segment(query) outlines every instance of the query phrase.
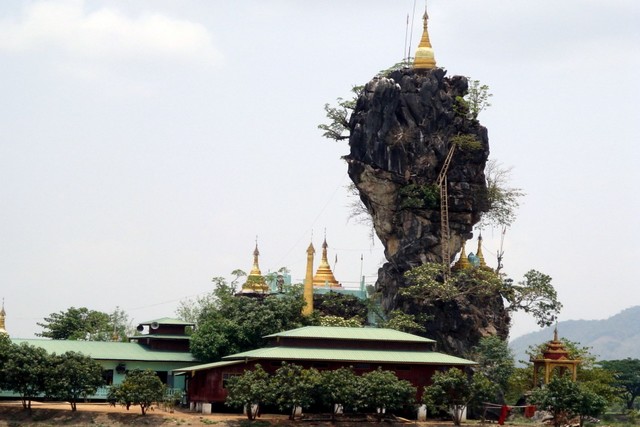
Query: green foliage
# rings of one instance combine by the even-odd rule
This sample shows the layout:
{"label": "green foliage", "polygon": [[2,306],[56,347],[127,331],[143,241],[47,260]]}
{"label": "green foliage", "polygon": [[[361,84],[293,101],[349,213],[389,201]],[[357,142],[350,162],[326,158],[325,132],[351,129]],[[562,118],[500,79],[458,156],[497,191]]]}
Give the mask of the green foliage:
{"label": "green foliage", "polygon": [[366,318],[367,314],[367,304],[358,298],[352,295],[347,295],[334,292],[329,292],[324,294],[314,295],[314,309],[318,311],[325,316],[335,316],[347,319],[358,317],[362,319]]}
{"label": "green foliage", "polygon": [[133,370],[128,372],[123,382],[117,385],[111,386],[107,398],[110,402],[119,403],[129,409],[131,405],[140,405],[142,415],[144,416],[153,403],[163,401],[165,389],[165,386],[155,372],[148,370]]}
{"label": "green foliage", "polygon": [[494,295],[503,291],[503,282],[498,274],[489,269],[475,268],[460,270],[452,273],[449,277],[445,278],[443,272],[444,266],[439,263],[426,263],[408,270],[404,275],[410,285],[400,290],[400,295],[409,297],[423,302],[438,301],[450,301],[454,300],[461,301],[467,296],[476,296],[480,297]]}
{"label": "green foliage", "polygon": [[102,375],[102,366],[90,357],[74,352],[67,352],[61,355],[55,355],[51,356],[51,370],[47,377],[47,396],[60,400],[67,401],[70,403],[72,411],[76,411],[76,406],[77,402],[86,397],[95,393],[98,388],[105,384]]}
{"label": "green foliage", "polygon": [[47,317],[45,317],[43,322],[36,325],[43,327],[43,332],[35,334],[39,336],[53,339],[68,340],[112,341],[115,335],[117,340],[125,340],[128,332],[132,329],[125,312],[121,310],[117,307],[111,315],[106,313],[89,309],[85,307],[78,308],[72,307],[65,311],[61,311],[57,313],[52,313]]}
{"label": "green foliage", "polygon": [[559,313],[562,309],[562,305],[557,299],[557,293],[552,284],[551,285],[552,278],[545,274],[535,270],[529,270],[524,276],[524,280],[514,285],[512,279],[505,279],[505,285],[503,293],[504,298],[509,302],[508,311],[522,311],[532,315],[536,320],[540,327],[549,326],[555,322]]}
{"label": "green foliage", "polygon": [[434,184],[419,185],[419,184],[412,183],[401,187],[399,191],[401,209],[434,209],[440,206],[440,192],[439,187]]}
{"label": "green foliage", "polygon": [[[427,331],[419,322],[420,320],[423,324],[428,318],[425,314],[419,314],[415,315],[406,313],[400,310],[394,310],[388,313],[388,317],[386,321],[380,323],[380,327],[392,329],[409,333],[423,333]],[[418,317],[419,321],[416,321]]]}
{"label": "green foliage", "polygon": [[321,378],[319,386],[319,398],[322,403],[329,407],[332,415],[332,419],[335,419],[336,412],[338,403],[344,408],[353,409],[359,399],[357,395],[358,391],[358,383],[359,379],[354,373],[352,368],[345,368],[343,367],[335,370],[327,370],[321,372]]}
{"label": "green foliage", "polygon": [[346,100],[340,97],[336,101],[337,105],[333,106],[327,103],[324,108],[328,123],[318,125],[318,129],[322,130],[324,137],[338,141],[344,140],[349,138],[349,119],[355,107],[357,98],[364,88],[363,86],[354,86],[350,91],[354,94],[352,98]]}
{"label": "green foliage", "polygon": [[190,347],[194,356],[202,361],[215,361],[226,355],[258,348],[266,344],[263,336],[302,326],[310,321],[301,314],[304,303],[301,285],[285,287],[283,294],[269,295],[259,298],[236,296],[234,288],[221,278],[212,295],[198,301],[184,302],[183,305],[196,305],[200,302],[204,304],[190,311],[197,314],[197,329],[193,332]]}
{"label": "green foliage", "polygon": [[451,137],[450,142],[461,150],[466,151],[474,151],[482,149],[482,145],[475,135],[469,134],[459,134]]}
{"label": "green foliage", "polygon": [[31,409],[31,401],[38,396],[44,394],[47,389],[47,381],[51,372],[51,358],[44,349],[23,343],[19,345],[11,344],[8,349],[8,354],[4,363],[4,366],[0,374],[1,381],[5,390],[10,390],[20,395],[24,409]]}
{"label": "green foliage", "polygon": [[400,295],[411,298],[424,304],[433,301],[457,301],[462,302],[465,297],[470,296],[484,297],[499,294],[508,302],[507,310],[511,312],[522,311],[532,315],[540,326],[547,326],[554,322],[563,305],[557,299],[557,294],[551,283],[551,277],[535,270],[531,270],[525,274],[524,280],[513,285],[513,281],[489,269],[483,268],[475,268],[465,269],[453,272],[449,277],[445,278],[442,264],[434,263],[426,263],[407,271],[404,275],[410,285],[400,290]]}
{"label": "green foliage", "polygon": [[432,384],[424,388],[423,401],[431,410],[441,410],[450,411],[454,425],[460,425],[463,413],[466,407],[471,404],[489,400],[496,394],[496,385],[478,371],[471,378],[464,372],[456,368],[452,368],[443,372],[436,372],[432,378]]}
{"label": "green foliage", "polygon": [[468,358],[478,363],[478,371],[498,387],[500,394],[504,397],[508,389],[510,379],[515,371],[515,363],[513,353],[509,347],[507,341],[495,336],[488,336],[482,338],[477,346],[473,348]]}
{"label": "green foliage", "polygon": [[580,424],[582,427],[585,416],[598,416],[607,407],[607,400],[589,388],[571,380],[568,376],[556,376],[543,388],[536,388],[531,395],[531,402],[551,412],[554,417],[554,425],[557,427],[566,424],[569,419],[576,415],[580,417]]}
{"label": "green foliage", "polygon": [[377,370],[365,374],[360,377],[357,394],[360,398],[359,406],[367,407],[377,411],[378,418],[381,419],[383,414],[381,409],[392,410],[415,404],[416,389],[408,381],[398,379],[394,373],[390,371],[384,371],[379,368]]}
{"label": "green foliage", "polygon": [[476,120],[480,112],[491,106],[489,99],[494,95],[489,92],[489,85],[481,84],[479,80],[475,80],[468,77],[467,78],[469,84],[467,93],[464,98],[464,100],[468,108],[469,117]]}
{"label": "green foliage", "polygon": [[640,359],[635,359],[627,358],[620,360],[599,361],[599,363],[602,368],[613,374],[613,383],[618,389],[619,396],[623,399],[628,410],[632,410],[636,397],[640,395]]}
{"label": "green foliage", "polygon": [[275,374],[272,378],[273,402],[282,410],[290,409],[290,420],[294,419],[296,408],[305,408],[314,403],[318,388],[322,377],[316,369],[304,369],[299,365],[283,363],[281,367],[276,370]]}
{"label": "green foliage", "polygon": [[248,419],[253,420],[255,419],[259,410],[259,405],[268,403],[273,400],[273,394],[272,387],[269,376],[260,364],[256,364],[253,370],[247,370],[242,375],[231,377],[227,385],[228,392],[226,402],[228,406],[245,408]]}
{"label": "green foliage", "polygon": [[489,210],[483,213],[479,225],[481,228],[495,226],[501,228],[506,227],[510,227],[516,218],[516,212],[519,206],[519,201],[525,194],[521,189],[509,186],[511,179],[511,168],[505,168],[501,164],[494,160],[489,160],[486,164],[484,172],[487,186],[487,198],[489,206]]}
{"label": "green foliage", "polygon": [[319,322],[320,326],[341,327],[362,327],[364,322],[362,318],[356,317],[358,316],[348,319],[337,316],[319,316]]}

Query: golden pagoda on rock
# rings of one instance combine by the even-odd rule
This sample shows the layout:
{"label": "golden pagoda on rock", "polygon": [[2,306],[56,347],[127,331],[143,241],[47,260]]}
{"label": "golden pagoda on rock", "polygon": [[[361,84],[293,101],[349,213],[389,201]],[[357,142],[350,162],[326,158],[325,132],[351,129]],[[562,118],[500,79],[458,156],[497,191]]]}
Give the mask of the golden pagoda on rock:
{"label": "golden pagoda on rock", "polygon": [[428,20],[429,18],[425,7],[425,12],[423,16],[423,32],[421,40],[418,47],[415,52],[413,68],[416,70],[427,70],[436,68],[436,64],[434,52],[429,38],[428,29]]}
{"label": "golden pagoda on rock", "polygon": [[246,282],[242,286],[242,293],[265,293],[269,292],[269,287],[261,273],[258,260],[260,253],[258,249],[257,238],[256,241],[256,245],[253,254],[253,265]]}
{"label": "golden pagoda on rock", "polygon": [[325,237],[322,247],[322,256],[320,264],[313,279],[313,287],[321,287],[342,288],[341,284],[335,278],[330,266],[328,262],[327,251],[328,245]]}
{"label": "golden pagoda on rock", "polygon": [[458,260],[454,265],[452,268],[453,271],[458,271],[460,270],[472,268],[473,266],[469,261],[465,251],[466,242],[463,242],[460,256]]}

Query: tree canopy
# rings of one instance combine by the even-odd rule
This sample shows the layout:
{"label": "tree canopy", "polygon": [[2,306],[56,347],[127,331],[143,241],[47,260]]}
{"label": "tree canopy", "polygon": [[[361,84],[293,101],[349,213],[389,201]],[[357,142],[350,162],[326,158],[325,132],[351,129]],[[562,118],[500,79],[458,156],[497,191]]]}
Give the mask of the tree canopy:
{"label": "tree canopy", "polygon": [[107,399],[114,403],[119,403],[129,409],[131,405],[140,405],[142,415],[145,415],[149,407],[155,402],[160,402],[164,400],[165,386],[155,372],[148,370],[132,370],[127,373],[124,381],[120,384],[111,386],[109,392]]}
{"label": "tree canopy", "polygon": [[192,336],[191,343],[191,351],[195,357],[202,361],[215,361],[225,355],[255,349],[266,344],[263,336],[302,326],[311,321],[300,314],[305,303],[302,297],[302,288],[298,286],[285,287],[283,294],[266,295],[259,297],[236,296],[234,287],[221,278],[217,278],[216,287],[211,294],[197,301],[183,301],[177,315],[184,319],[195,315],[197,327]]}
{"label": "tree canopy", "polygon": [[105,384],[102,375],[102,366],[90,357],[74,352],[67,352],[61,355],[51,355],[51,366],[52,368],[47,381],[47,395],[52,398],[69,402],[71,406],[72,411],[76,411],[77,406],[77,402],[96,392],[98,388]]}
{"label": "tree canopy", "polygon": [[627,409],[632,409],[636,398],[640,395],[640,359],[625,358],[627,359],[617,360],[599,361],[600,366],[613,374],[614,379],[614,383],[618,388],[620,397],[624,400]]}
{"label": "tree canopy", "polygon": [[110,314],[82,307],[78,308],[71,306],[68,310],[55,313],[51,313],[48,317],[45,317],[43,322],[38,322],[37,325],[42,327],[43,331],[35,334],[37,336],[60,340],[121,341],[125,341],[132,328],[127,314],[118,307]]}

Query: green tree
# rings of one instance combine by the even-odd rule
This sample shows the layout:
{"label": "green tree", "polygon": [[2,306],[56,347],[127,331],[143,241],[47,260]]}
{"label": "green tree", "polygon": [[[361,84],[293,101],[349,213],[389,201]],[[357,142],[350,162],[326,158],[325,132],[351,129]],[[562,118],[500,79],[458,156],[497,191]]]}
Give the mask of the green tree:
{"label": "green tree", "polygon": [[489,206],[488,211],[483,213],[479,224],[480,228],[490,227],[507,228],[511,226],[516,218],[516,212],[519,207],[521,198],[526,195],[522,189],[510,186],[512,180],[511,176],[512,168],[505,167],[496,160],[492,159],[487,161],[484,172],[487,186],[487,199]]}
{"label": "green tree", "polygon": [[439,410],[450,411],[452,419],[455,425],[460,425],[464,411],[469,405],[488,400],[495,395],[497,388],[496,384],[492,382],[480,372],[476,372],[470,378],[464,371],[454,368],[441,372],[436,372],[432,378],[432,384],[424,388],[423,401],[431,410]]}
{"label": "green tree", "polygon": [[628,410],[633,409],[635,399],[640,393],[640,359],[635,359],[628,358],[620,360],[599,361],[600,366],[614,375],[614,383],[620,390],[619,396],[623,399]]}
{"label": "green tree", "polygon": [[133,405],[140,405],[142,415],[145,415],[148,409],[153,403],[163,401],[166,387],[154,371],[146,370],[132,370],[127,373],[124,381],[120,384],[115,385],[110,388],[108,396],[108,400],[114,403],[118,403],[124,406],[128,409]]}
{"label": "green tree", "polygon": [[554,417],[554,425],[557,427],[566,424],[569,419],[575,416],[580,416],[580,424],[582,427],[585,417],[595,417],[601,414],[607,406],[607,400],[602,396],[583,384],[572,381],[568,375],[556,376],[543,388],[536,388],[531,395],[531,401],[540,407],[544,408],[552,413]]}
{"label": "green tree", "polygon": [[362,318],[356,317],[347,319],[337,316],[319,316],[319,322],[320,326],[343,327],[362,327],[364,322]]}
{"label": "green tree", "polygon": [[509,386],[509,380],[514,373],[515,369],[515,364],[513,352],[509,347],[507,341],[495,336],[488,336],[481,339],[478,345],[474,347],[468,357],[478,363],[477,370],[488,379],[497,386],[502,402],[505,403],[505,395]]}
{"label": "green tree", "polygon": [[365,374],[361,376],[358,386],[360,399],[359,406],[366,407],[376,410],[376,414],[379,420],[380,420],[385,412],[415,404],[416,389],[408,381],[398,379],[396,375],[392,372],[379,369]]}
{"label": "green tree", "polygon": [[235,296],[235,289],[221,278],[211,297],[201,300],[204,304],[196,309],[198,316],[196,321],[197,327],[192,335],[191,344],[191,351],[196,358],[203,361],[211,361],[218,360],[225,355],[254,349],[266,344],[263,336],[302,326],[310,321],[300,314],[304,303],[301,286],[285,287],[283,294],[273,295],[266,295],[260,298],[254,298],[243,296]]}
{"label": "green tree", "polygon": [[74,352],[67,352],[61,355],[51,355],[51,371],[47,378],[47,395],[53,398],[69,402],[71,406],[72,411],[76,411],[79,400],[95,393],[100,386],[104,385],[104,381],[102,377],[102,366],[90,357]]}
{"label": "green tree", "polygon": [[489,86],[467,76],[468,86],[467,94],[463,97],[468,107],[470,118],[477,119],[480,112],[491,106],[489,99],[494,96],[489,91]]}
{"label": "green tree", "polygon": [[418,321],[426,322],[427,318],[423,315],[417,315],[405,313],[400,310],[393,310],[387,314],[387,320],[379,323],[381,327],[387,328],[409,333],[422,333],[426,332],[426,328]]}
{"label": "green tree", "polygon": [[26,343],[22,343],[18,345],[12,344],[8,349],[8,353],[2,372],[0,372],[0,377],[6,390],[10,390],[20,395],[24,409],[30,409],[32,400],[37,397],[42,395],[46,392],[47,380],[51,374],[51,358],[45,350],[39,347],[32,346]]}
{"label": "green tree", "polygon": [[253,370],[246,370],[242,375],[231,377],[228,382],[227,387],[228,392],[226,402],[227,406],[244,408],[249,421],[255,419],[258,413],[260,404],[268,404],[273,400],[271,383],[269,375],[264,370],[260,364],[256,364]]}
{"label": "green tree", "polygon": [[339,404],[344,408],[353,408],[358,400],[357,394],[358,392],[358,378],[355,374],[352,368],[347,368],[343,367],[335,370],[328,370],[320,372],[321,378],[319,386],[319,392],[320,400],[326,405],[330,407],[332,419],[334,421]]}
{"label": "green tree", "polygon": [[551,283],[551,277],[535,270],[531,270],[525,274],[525,280],[515,285],[511,279],[505,278],[500,274],[486,268],[475,268],[465,269],[455,272],[449,276],[445,276],[443,271],[444,267],[439,263],[426,263],[408,270],[404,275],[410,285],[401,289],[399,293],[403,296],[408,297],[422,303],[428,303],[432,301],[456,301],[464,303],[464,298],[469,296],[480,297],[501,294],[508,304],[506,308],[509,312],[522,311],[532,315],[540,326],[547,326],[553,323],[561,309],[562,305],[557,299],[557,294]]}
{"label": "green tree", "polygon": [[297,407],[303,409],[314,403],[318,388],[321,378],[319,372],[315,368],[305,369],[298,365],[283,363],[281,367],[276,370],[275,374],[272,378],[272,386],[274,402],[283,411],[289,409],[290,413],[289,418],[293,421]]}
{"label": "green tree", "polygon": [[[47,317],[45,317],[43,322],[36,325],[43,327],[43,332],[35,334],[42,337],[61,340],[79,340],[102,341],[113,341],[114,331],[118,334],[117,325],[115,328],[110,315],[106,313],[89,309],[85,307],[78,308],[72,307],[67,310],[56,313],[52,313]],[[116,308],[116,312],[120,315],[123,313]]]}

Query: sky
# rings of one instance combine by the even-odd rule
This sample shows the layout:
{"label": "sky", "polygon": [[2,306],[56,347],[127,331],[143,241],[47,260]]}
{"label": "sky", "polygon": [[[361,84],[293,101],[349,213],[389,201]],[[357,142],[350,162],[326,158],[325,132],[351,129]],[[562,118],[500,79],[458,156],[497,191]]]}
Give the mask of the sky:
{"label": "sky", "polygon": [[[174,315],[179,302],[211,292],[213,276],[228,277],[234,269],[250,270],[257,235],[262,273],[288,267],[295,283],[303,280],[308,242],[320,249],[325,231],[334,275],[346,286],[356,286],[361,274],[372,284],[384,259],[382,246],[367,227],[350,220],[347,167],[341,156],[348,154],[348,144],[324,139],[317,125],[325,121],[323,105],[350,95],[351,86],[368,82],[377,72],[402,60],[410,43],[413,51],[420,37],[423,3],[410,0],[240,1],[94,0],[0,1],[0,297],[4,298],[7,331],[14,337],[32,338],[45,316],[74,306],[109,312],[118,307],[126,311],[134,323]],[[451,75],[471,76],[490,87],[492,105],[478,117],[489,132],[492,159],[511,169],[511,183],[525,192],[517,219],[504,238],[504,272],[517,281],[531,268],[550,274],[564,308],[559,320],[606,318],[640,302],[637,278],[632,268],[640,258],[639,126],[640,4],[637,0],[540,0],[536,1],[470,0],[430,0],[429,29],[438,64]],[[491,266],[500,245],[500,231],[484,229],[484,253]],[[529,316],[514,316],[511,338],[539,329]]]}

